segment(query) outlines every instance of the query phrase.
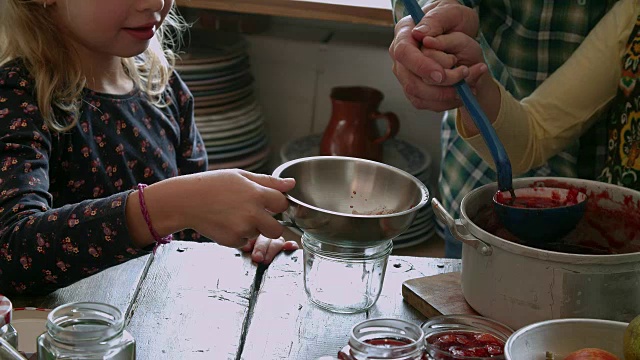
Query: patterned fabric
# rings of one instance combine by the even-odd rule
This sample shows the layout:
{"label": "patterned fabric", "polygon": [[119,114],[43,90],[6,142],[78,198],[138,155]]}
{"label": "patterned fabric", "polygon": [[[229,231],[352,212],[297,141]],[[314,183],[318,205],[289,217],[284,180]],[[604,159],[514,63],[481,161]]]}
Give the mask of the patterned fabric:
{"label": "patterned fabric", "polygon": [[640,76],[640,18],[639,16],[629,39],[627,49],[622,58],[622,76],[619,83],[617,95],[612,102],[607,122],[608,140],[606,165],[600,175],[599,180],[638,190],[640,189],[640,87],[636,82]]}
{"label": "patterned fabric", "polygon": [[[479,38],[488,65],[493,75],[518,99],[528,95],[569,57],[588,33],[615,2],[611,0],[536,1],[532,0],[513,1],[509,0],[463,0],[464,5],[476,8],[481,21]],[[459,216],[460,202],[465,195],[476,187],[495,181],[495,173],[458,134],[455,128],[455,115],[450,111],[443,119],[441,135],[441,171],[438,185],[443,206],[455,216]],[[575,177],[581,175],[594,178],[593,158],[581,163],[588,167],[578,172],[577,167],[578,143],[550,159],[545,165],[522,176],[558,176]],[[401,0],[393,0],[395,21],[407,15]],[[583,143],[586,148],[594,147],[594,142]],[[419,0],[422,5],[427,0]]]}
{"label": "patterned fabric", "polygon": [[[175,75],[165,93],[167,106],[160,108],[152,105],[141,91],[135,90],[125,95],[108,95],[85,90],[80,118],[74,129],[64,133],[53,132],[45,125],[34,96],[33,79],[24,69],[19,60],[0,66],[0,293],[43,293],[65,286],[96,272],[146,253],[133,248],[126,228],[125,205],[128,194],[140,182],[150,184],[176,175],[204,171],[208,165],[204,145],[193,120],[193,99],[184,83]],[[56,111],[57,119],[68,119],[69,114]]]}

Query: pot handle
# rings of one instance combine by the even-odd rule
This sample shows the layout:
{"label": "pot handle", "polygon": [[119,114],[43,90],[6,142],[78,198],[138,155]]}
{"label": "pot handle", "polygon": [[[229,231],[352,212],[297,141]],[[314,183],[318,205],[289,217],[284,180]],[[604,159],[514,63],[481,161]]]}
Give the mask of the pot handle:
{"label": "pot handle", "polygon": [[447,212],[439,201],[434,197],[432,200],[432,207],[437,217],[444,222],[456,239],[476,249],[481,255],[488,256],[492,255],[493,250],[491,246],[480,240],[468,232],[461,219],[455,219]]}

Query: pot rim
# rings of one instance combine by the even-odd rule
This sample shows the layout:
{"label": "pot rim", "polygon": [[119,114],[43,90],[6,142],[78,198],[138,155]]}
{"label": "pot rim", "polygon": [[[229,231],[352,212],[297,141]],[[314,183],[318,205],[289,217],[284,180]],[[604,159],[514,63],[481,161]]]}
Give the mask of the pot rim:
{"label": "pot rim", "polygon": [[[532,258],[561,263],[582,264],[617,264],[640,261],[640,252],[620,254],[602,255],[572,254],[539,249],[516,243],[509,241],[494,235],[486,231],[471,221],[466,210],[470,197],[479,192],[489,187],[497,187],[496,183],[489,183],[473,190],[464,196],[460,206],[463,224],[469,233],[478,239],[481,240],[508,252]],[[537,181],[550,180],[569,183],[581,182],[615,186],[616,185],[590,180],[561,177],[527,177],[523,178],[513,179],[513,183],[514,187],[520,183],[528,183]],[[621,187],[625,191],[635,193],[636,197],[640,198],[640,191]]]}
{"label": "pot rim", "polygon": [[349,218],[378,219],[399,217],[405,215],[416,212],[426,205],[429,201],[430,194],[428,188],[419,180],[416,177],[405,171],[390,165],[375,161],[360,158],[341,156],[314,156],[308,157],[300,158],[283,163],[273,171],[272,176],[279,178],[283,171],[297,163],[313,160],[338,160],[371,163],[398,173],[406,177],[418,186],[421,192],[422,197],[419,203],[408,209],[403,211],[386,214],[372,215],[343,213],[325,209],[306,203],[294,197],[287,193],[285,195],[287,199],[297,204],[319,212]]}
{"label": "pot rim", "polygon": [[596,324],[619,328],[623,331],[627,327],[629,323],[625,322],[611,320],[590,318],[561,318],[559,319],[553,319],[536,322],[525,326],[519,329],[512,334],[511,335],[506,342],[504,348],[504,354],[507,359],[514,359],[514,354],[511,353],[514,342],[526,334],[533,329],[540,328],[544,328],[545,326],[557,324]]}

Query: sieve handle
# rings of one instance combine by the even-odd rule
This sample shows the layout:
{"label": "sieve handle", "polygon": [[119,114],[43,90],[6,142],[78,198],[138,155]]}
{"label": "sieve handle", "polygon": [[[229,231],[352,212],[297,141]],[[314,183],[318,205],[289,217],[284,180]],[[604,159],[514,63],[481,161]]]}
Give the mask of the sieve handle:
{"label": "sieve handle", "polygon": [[291,221],[288,221],[278,220],[279,223],[284,226],[289,227],[296,227],[295,223]]}

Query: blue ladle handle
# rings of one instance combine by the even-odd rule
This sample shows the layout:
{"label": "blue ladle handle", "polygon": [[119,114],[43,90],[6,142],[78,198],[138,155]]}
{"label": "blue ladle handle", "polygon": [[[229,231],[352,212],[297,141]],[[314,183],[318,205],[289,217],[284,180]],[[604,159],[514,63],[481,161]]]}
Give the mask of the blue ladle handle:
{"label": "blue ladle handle", "polygon": [[[496,165],[498,179],[497,179],[499,191],[512,191],[512,170],[510,161],[506,152],[494,129],[470,88],[466,82],[463,80],[454,85],[465,106],[473,119],[490,151]],[[405,7],[417,25],[425,14],[416,0],[403,0]]]}

